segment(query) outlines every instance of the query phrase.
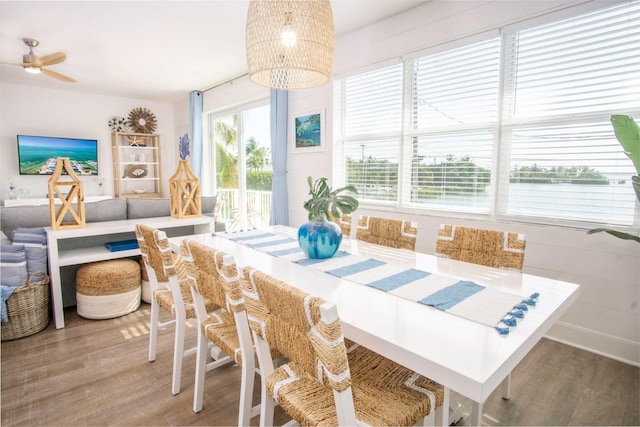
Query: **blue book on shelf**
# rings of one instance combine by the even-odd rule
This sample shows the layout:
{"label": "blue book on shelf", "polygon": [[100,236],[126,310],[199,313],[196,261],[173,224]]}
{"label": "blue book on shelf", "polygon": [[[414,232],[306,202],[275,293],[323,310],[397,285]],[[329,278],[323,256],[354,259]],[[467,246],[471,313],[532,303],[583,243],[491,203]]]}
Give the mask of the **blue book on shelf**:
{"label": "blue book on shelf", "polygon": [[128,250],[135,249],[139,248],[137,240],[133,239],[131,240],[117,241],[113,242],[109,242],[105,243],[105,247],[112,252]]}

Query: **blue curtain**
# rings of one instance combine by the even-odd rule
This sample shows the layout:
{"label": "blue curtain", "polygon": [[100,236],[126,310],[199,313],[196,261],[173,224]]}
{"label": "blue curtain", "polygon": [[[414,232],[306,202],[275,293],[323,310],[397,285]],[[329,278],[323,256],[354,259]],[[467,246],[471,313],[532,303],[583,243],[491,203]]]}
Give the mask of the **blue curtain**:
{"label": "blue curtain", "polygon": [[202,92],[198,91],[192,91],[189,95],[190,119],[190,137],[192,145],[191,156],[191,167],[195,175],[199,178],[201,177],[203,129],[202,124],[203,100]]}
{"label": "blue curtain", "polygon": [[272,193],[270,225],[289,225],[288,212],[288,200],[286,174],[287,154],[287,130],[288,92],[281,90],[271,89],[270,98],[270,121],[272,164],[273,168]]}

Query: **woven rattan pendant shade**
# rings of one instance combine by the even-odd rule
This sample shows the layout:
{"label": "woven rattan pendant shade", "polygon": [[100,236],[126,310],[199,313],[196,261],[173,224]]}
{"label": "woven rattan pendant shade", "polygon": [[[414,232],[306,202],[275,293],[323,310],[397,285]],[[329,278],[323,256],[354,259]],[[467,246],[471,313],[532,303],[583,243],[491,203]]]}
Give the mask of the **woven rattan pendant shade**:
{"label": "woven rattan pendant shade", "polygon": [[250,79],[260,85],[282,90],[310,88],[320,86],[329,82],[333,63],[334,43],[334,32],[332,11],[329,0],[251,0],[249,5],[246,28],[246,41],[247,57]]}

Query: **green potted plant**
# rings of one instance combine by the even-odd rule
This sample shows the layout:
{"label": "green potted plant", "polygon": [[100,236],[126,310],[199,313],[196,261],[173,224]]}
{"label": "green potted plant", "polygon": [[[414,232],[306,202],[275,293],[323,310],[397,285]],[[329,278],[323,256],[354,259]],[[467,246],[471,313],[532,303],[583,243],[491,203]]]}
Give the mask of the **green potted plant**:
{"label": "green potted plant", "polygon": [[[636,122],[630,116],[624,115],[611,115],[611,121],[617,139],[623,148],[624,152],[632,161],[636,170],[637,175],[632,176],[632,185],[639,202],[640,200],[640,128]],[[622,239],[629,240],[633,240],[640,243],[640,236],[605,228],[597,228],[588,231],[588,234],[601,232],[605,232]]]}
{"label": "green potted plant", "polygon": [[350,214],[358,208],[359,203],[355,196],[357,192],[356,188],[352,185],[347,186],[333,190],[327,183],[327,178],[318,178],[315,182],[310,175],[308,181],[310,198],[303,205],[308,212],[309,221],[301,226],[298,231],[298,241],[301,249],[309,258],[322,259],[332,257],[338,249],[342,240],[342,233],[340,227],[329,219],[333,218],[339,218],[344,214]]}

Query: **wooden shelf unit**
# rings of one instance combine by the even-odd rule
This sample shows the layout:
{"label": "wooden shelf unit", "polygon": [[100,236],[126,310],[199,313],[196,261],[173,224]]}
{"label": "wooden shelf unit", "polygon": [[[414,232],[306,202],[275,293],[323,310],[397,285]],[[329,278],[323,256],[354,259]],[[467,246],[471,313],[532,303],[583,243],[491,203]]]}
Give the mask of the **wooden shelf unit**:
{"label": "wooden shelf unit", "polygon": [[159,134],[148,134],[125,132],[112,132],[112,139],[115,196],[123,198],[132,197],[157,198],[162,197],[162,181],[160,139]]}

